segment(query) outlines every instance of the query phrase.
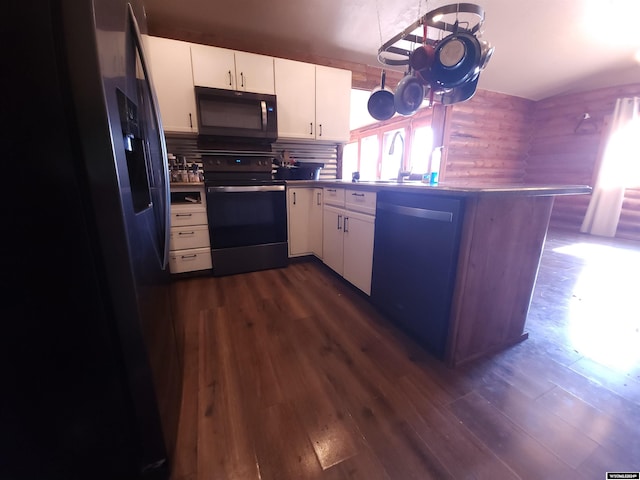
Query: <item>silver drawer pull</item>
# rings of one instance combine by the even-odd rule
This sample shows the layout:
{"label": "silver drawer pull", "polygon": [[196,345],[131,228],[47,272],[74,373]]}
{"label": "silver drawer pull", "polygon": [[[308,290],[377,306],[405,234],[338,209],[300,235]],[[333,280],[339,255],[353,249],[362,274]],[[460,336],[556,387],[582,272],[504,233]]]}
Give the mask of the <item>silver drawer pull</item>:
{"label": "silver drawer pull", "polygon": [[190,231],[192,232],[178,232],[179,237],[180,236],[185,235],[194,235],[195,233],[195,231]]}

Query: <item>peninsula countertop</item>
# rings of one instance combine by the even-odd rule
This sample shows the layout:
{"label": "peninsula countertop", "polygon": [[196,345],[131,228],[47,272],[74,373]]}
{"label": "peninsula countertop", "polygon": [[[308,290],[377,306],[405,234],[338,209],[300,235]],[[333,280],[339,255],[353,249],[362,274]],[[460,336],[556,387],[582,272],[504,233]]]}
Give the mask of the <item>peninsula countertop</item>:
{"label": "peninsula countertop", "polygon": [[437,185],[432,185],[418,181],[407,181],[399,183],[395,181],[362,181],[356,182],[336,179],[338,180],[287,180],[286,185],[293,187],[330,187],[377,191],[402,191],[410,193],[423,193],[432,195],[483,196],[505,195],[510,196],[546,196],[590,194],[593,189],[587,185],[575,185],[551,184],[547,185],[531,184],[481,185],[477,183],[450,183],[442,182]]}

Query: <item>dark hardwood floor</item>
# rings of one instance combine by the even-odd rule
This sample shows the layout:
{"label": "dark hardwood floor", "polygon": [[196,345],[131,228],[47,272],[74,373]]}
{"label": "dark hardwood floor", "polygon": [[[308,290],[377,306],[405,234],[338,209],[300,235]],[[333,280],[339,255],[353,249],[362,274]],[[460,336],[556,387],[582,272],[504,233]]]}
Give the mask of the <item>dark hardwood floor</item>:
{"label": "dark hardwood floor", "polygon": [[529,339],[503,352],[456,369],[450,369],[377,314],[362,295],[316,260],[295,261],[287,268],[219,278],[203,277],[178,280],[174,286],[179,323],[184,325],[185,363],[184,391],[178,443],[173,466],[173,480],[254,479],[270,480],[305,479],[538,479],[565,478],[604,479],[606,471],[640,471],[640,287],[640,244],[558,232],[549,233],[527,323]]}

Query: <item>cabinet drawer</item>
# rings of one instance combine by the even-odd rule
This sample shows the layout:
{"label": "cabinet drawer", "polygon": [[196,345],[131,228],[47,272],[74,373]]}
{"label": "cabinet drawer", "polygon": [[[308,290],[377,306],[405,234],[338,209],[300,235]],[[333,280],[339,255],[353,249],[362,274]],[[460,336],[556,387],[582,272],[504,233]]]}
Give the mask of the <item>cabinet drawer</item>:
{"label": "cabinet drawer", "polygon": [[376,192],[353,190],[347,189],[345,197],[346,207],[347,209],[373,215],[375,215],[376,207]]}
{"label": "cabinet drawer", "polygon": [[198,225],[194,226],[171,227],[170,244],[170,250],[174,250],[189,249],[203,247],[209,247],[210,243],[209,234],[207,225]]}
{"label": "cabinet drawer", "polygon": [[333,205],[341,207],[345,207],[345,189],[343,188],[325,187],[323,190],[323,199],[325,204]]}
{"label": "cabinet drawer", "polygon": [[178,226],[199,225],[207,225],[207,216],[206,211],[196,211],[182,210],[171,208],[171,226],[174,227]]}
{"label": "cabinet drawer", "polygon": [[212,268],[211,251],[209,248],[199,248],[197,249],[184,250],[178,251],[174,251],[170,253],[169,263],[171,273],[181,273],[185,272],[203,270]]}

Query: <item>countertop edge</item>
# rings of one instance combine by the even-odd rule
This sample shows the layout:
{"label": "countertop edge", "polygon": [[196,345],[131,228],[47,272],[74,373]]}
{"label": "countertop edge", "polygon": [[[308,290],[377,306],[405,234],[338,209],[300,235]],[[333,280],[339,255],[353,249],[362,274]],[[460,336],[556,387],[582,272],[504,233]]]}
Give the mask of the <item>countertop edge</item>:
{"label": "countertop edge", "polygon": [[517,184],[505,185],[474,186],[470,185],[448,185],[444,183],[434,186],[419,182],[395,183],[361,182],[354,182],[339,180],[285,180],[286,185],[290,187],[330,187],[354,189],[373,191],[398,191],[410,193],[427,193],[435,195],[480,196],[490,195],[545,196],[574,195],[590,194],[593,190],[589,185],[521,185]]}

